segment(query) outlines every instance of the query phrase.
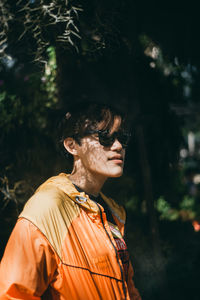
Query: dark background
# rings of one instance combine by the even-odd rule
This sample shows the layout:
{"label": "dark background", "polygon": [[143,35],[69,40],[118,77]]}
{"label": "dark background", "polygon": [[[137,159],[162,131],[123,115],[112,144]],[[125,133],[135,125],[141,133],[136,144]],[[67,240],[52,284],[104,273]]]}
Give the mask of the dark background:
{"label": "dark background", "polygon": [[88,100],[109,103],[128,113],[128,117],[132,126],[132,138],[127,152],[125,172],[122,178],[109,180],[104,187],[104,192],[125,206],[127,211],[127,240],[135,271],[135,282],[144,300],[183,299],[199,300],[200,235],[198,228],[200,217],[200,206],[198,173],[200,175],[199,126],[199,102],[200,28],[197,3],[193,1],[139,1],[133,0],[69,1],[67,7],[64,1],[20,1],[14,4],[9,0],[0,0],[0,52],[1,56],[0,69],[0,223],[0,247],[1,255],[19,212],[36,187],[47,178],[60,172],[70,172],[70,164],[60,151],[59,138],[59,122],[66,112],[71,103]]}

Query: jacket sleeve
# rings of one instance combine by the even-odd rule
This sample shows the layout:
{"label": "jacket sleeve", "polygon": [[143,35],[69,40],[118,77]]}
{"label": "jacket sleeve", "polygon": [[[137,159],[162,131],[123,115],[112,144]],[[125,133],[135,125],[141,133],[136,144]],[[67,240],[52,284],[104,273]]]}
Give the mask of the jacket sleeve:
{"label": "jacket sleeve", "polygon": [[39,300],[51,282],[56,269],[57,264],[55,254],[49,243],[39,230],[30,221],[23,219],[19,219],[10,237],[3,256],[0,266],[0,300],[15,299]]}
{"label": "jacket sleeve", "polygon": [[133,269],[131,262],[129,262],[129,266],[128,281],[127,280],[128,289],[130,297],[131,300],[142,300],[142,299],[137,289],[134,284],[133,279],[134,272]]}

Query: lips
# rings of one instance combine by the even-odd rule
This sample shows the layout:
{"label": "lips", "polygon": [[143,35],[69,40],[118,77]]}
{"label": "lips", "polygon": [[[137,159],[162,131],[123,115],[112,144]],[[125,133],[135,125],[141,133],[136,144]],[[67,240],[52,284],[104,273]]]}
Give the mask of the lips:
{"label": "lips", "polygon": [[119,161],[123,161],[123,157],[120,155],[115,155],[111,157],[107,160],[114,160]]}

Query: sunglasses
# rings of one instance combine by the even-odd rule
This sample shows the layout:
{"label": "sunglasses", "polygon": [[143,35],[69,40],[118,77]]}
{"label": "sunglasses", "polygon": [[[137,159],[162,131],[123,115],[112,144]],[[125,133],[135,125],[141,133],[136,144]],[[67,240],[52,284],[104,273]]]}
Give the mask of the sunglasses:
{"label": "sunglasses", "polygon": [[117,139],[121,144],[123,148],[125,148],[127,147],[131,136],[130,132],[121,131],[115,132],[112,134],[107,130],[92,130],[94,131],[90,131],[89,134],[98,134],[99,142],[102,146],[107,147],[111,147],[115,141]]}

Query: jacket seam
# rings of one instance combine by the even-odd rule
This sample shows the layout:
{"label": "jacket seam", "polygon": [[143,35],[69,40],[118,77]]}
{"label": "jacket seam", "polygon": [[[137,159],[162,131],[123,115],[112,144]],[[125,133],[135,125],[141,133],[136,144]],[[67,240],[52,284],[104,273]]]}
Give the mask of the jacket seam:
{"label": "jacket seam", "polygon": [[46,236],[40,229],[37,225],[35,225],[32,221],[27,218],[23,217],[19,217],[18,219],[24,219],[31,223],[31,224],[37,228],[40,233],[41,233],[48,242],[50,246],[51,246],[55,253],[58,257],[62,264],[70,267],[82,269],[87,271],[94,275],[104,276],[105,277],[113,279],[120,282],[124,282],[120,279],[116,278],[115,277],[104,274],[94,272],[87,268],[82,267],[80,266],[76,266],[65,263],[58,254],[57,252],[49,240]]}
{"label": "jacket seam", "polygon": [[61,261],[63,265],[67,265],[65,266],[76,268],[85,270],[94,275],[97,275],[107,277],[111,279],[113,279],[120,282],[124,282],[120,279],[116,278],[115,277],[104,274],[99,273],[91,271],[90,269],[78,266],[71,265],[63,262],[64,261]]}
{"label": "jacket seam", "polygon": [[23,219],[27,220],[29,222],[34,226],[37,228],[37,229],[43,236],[47,241],[52,249],[53,249],[55,253],[58,257],[61,262],[63,262],[61,258],[52,244],[47,237],[36,224],[29,219],[23,216],[22,217],[18,217],[18,220]]}

